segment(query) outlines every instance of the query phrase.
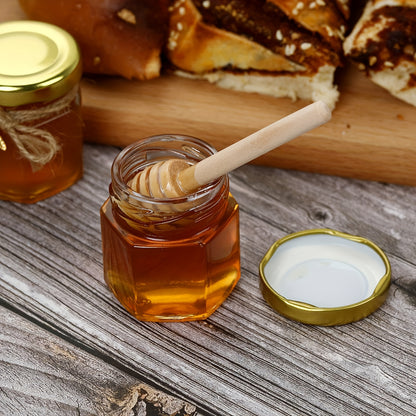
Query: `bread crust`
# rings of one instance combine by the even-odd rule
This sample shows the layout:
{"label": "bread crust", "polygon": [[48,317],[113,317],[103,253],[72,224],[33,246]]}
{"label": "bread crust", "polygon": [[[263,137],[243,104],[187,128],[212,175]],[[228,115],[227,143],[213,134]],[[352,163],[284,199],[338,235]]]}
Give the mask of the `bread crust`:
{"label": "bread crust", "polygon": [[305,28],[312,32],[320,34],[324,40],[336,50],[340,50],[342,46],[342,42],[346,29],[344,17],[335,4],[330,1],[320,0],[267,0],[274,4],[282,10],[289,17]]}
{"label": "bread crust", "polygon": [[161,53],[167,33],[169,0],[113,0],[109,1],[97,0],[20,0],[21,7],[31,19],[45,21],[59,26],[71,33],[78,42],[82,53],[84,72],[120,75],[129,79],[134,78],[144,80],[159,76],[161,67]]}
{"label": "bread crust", "polygon": [[[314,26],[319,26],[326,36],[321,36],[315,32],[297,24],[277,6],[278,0],[267,0],[262,3],[276,6],[274,10],[280,14],[272,17],[278,19],[283,17],[283,21],[266,20],[266,16],[259,14],[263,21],[257,21],[248,16],[250,11],[233,9],[233,2],[219,1],[218,10],[225,10],[230,16],[227,21],[235,20],[234,25],[240,30],[219,27],[214,24],[205,22],[201,13],[196,7],[193,0],[176,0],[170,8],[170,16],[169,37],[167,47],[167,54],[170,61],[180,68],[197,73],[206,72],[215,69],[223,68],[227,65],[233,69],[251,69],[271,71],[294,72],[299,70],[314,73],[323,65],[340,66],[340,55],[342,51],[341,32],[345,29],[345,25],[340,25],[341,29],[335,30],[332,25],[322,25],[322,20],[314,19]],[[256,32],[253,26],[261,27],[259,39],[255,39]],[[301,2],[296,3],[291,0],[279,0],[286,1],[286,8],[291,4],[304,4]],[[209,7],[215,8],[214,0],[208,0]],[[251,32],[246,34],[241,31],[245,29]],[[233,28],[233,23],[228,25]]]}
{"label": "bread crust", "polygon": [[249,69],[269,71],[282,71],[286,72],[305,71],[304,67],[293,62],[281,55],[276,54],[256,43],[242,37],[206,24],[202,20],[202,16],[190,0],[176,2],[171,9],[169,32],[169,36],[167,44],[167,54],[170,61],[178,68],[196,74],[201,74],[210,72],[220,68],[230,67],[244,70]]}

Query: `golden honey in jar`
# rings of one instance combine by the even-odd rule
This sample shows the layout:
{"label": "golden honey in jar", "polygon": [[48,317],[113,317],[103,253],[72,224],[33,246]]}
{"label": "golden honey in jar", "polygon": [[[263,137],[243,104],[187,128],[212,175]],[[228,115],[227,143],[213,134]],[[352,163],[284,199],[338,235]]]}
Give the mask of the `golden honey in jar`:
{"label": "golden honey in jar", "polygon": [[74,39],[67,32],[56,26],[41,22],[29,21],[13,21],[0,24],[0,105],[0,199],[10,200],[24,203],[33,203],[53,195],[67,188],[80,178],[83,170],[82,161],[83,127],[81,116],[80,80],[82,73],[79,49]]}
{"label": "golden honey in jar", "polygon": [[230,193],[228,177],[224,176],[186,196],[174,198],[153,198],[134,191],[129,185],[134,176],[148,166],[170,158],[181,158],[192,164],[214,153],[214,149],[204,141],[186,136],[162,135],[141,140],[125,148],[114,160],[111,175],[110,196],[101,209],[101,221],[104,274],[106,283],[122,305],[139,320],[154,321],[183,321],[205,319],[217,309],[232,291],[240,276],[239,213],[238,204]]}

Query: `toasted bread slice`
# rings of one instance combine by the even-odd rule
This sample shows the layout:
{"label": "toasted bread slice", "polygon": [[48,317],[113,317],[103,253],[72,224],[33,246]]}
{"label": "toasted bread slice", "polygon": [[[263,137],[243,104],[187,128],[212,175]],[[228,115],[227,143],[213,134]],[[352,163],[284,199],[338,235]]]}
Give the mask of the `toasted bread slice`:
{"label": "toasted bread slice", "polygon": [[334,82],[334,71],[341,65],[342,41],[346,27],[345,18],[334,2],[326,4],[324,0],[311,1],[283,0],[175,0],[170,9],[170,23],[167,47],[167,56],[178,74],[206,79],[223,87],[272,95],[279,97],[285,96],[310,100],[323,100],[333,109],[338,98],[338,92]]}
{"label": "toasted bread slice", "polygon": [[373,82],[384,88],[396,97],[412,105],[416,105],[416,0],[371,0],[366,6],[363,13],[344,43],[345,54],[358,64],[359,69],[363,70]]}

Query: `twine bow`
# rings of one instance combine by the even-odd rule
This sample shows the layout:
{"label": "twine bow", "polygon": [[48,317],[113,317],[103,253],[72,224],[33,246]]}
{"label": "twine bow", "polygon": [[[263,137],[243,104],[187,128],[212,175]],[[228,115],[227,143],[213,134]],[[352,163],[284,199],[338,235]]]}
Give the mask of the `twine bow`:
{"label": "twine bow", "polygon": [[[53,159],[58,152],[60,151],[61,147],[57,139],[49,131],[32,125],[34,121],[39,125],[41,121],[46,121],[55,115],[62,115],[65,110],[69,110],[72,101],[76,96],[78,89],[74,88],[66,95],[50,104],[37,109],[21,110],[16,109],[8,110],[0,107],[0,129],[7,134],[16,146],[22,158],[27,159],[31,164],[33,171],[38,170]],[[6,150],[5,141],[0,139],[1,150]]]}

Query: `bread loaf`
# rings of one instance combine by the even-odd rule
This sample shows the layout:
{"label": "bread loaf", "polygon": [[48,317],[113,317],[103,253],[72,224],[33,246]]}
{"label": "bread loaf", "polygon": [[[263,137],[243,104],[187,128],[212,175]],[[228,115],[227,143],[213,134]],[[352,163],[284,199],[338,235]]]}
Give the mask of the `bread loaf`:
{"label": "bread loaf", "polygon": [[161,52],[166,38],[168,23],[168,10],[169,0],[31,0],[19,0],[23,9],[30,19],[45,21],[59,26],[71,33],[78,42],[82,53],[84,72],[120,75],[129,79],[135,78],[142,80],[149,79],[159,76],[161,68]]}

